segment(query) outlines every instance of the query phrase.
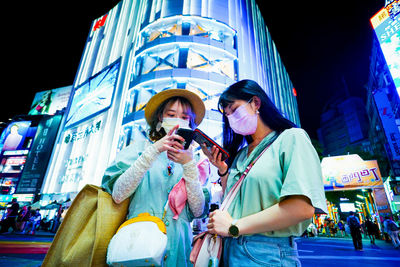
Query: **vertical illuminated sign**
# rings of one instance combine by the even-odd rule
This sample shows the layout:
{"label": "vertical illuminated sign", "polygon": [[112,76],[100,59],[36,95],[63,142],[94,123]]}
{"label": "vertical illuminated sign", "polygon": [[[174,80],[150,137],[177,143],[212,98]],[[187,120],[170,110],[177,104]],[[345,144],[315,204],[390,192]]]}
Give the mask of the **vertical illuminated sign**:
{"label": "vertical illuminated sign", "polygon": [[20,193],[24,194],[29,193],[38,193],[41,187],[53,146],[58,130],[61,121],[62,115],[56,115],[54,116],[44,117],[40,122],[38,128],[37,133],[27,160],[17,188],[16,193]]}
{"label": "vertical illuminated sign", "polygon": [[374,29],[381,47],[384,56],[390,72],[393,79],[399,95],[400,95],[400,1],[396,0],[386,7],[380,10],[376,15],[371,18],[371,23]]}

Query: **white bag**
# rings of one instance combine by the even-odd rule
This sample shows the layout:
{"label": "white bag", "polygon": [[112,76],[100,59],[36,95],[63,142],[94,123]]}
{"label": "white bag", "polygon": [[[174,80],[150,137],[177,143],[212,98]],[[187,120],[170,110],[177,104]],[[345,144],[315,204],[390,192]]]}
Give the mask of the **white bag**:
{"label": "white bag", "polygon": [[158,218],[147,213],[143,213],[124,223],[110,241],[107,253],[107,263],[111,266],[161,266],[163,261],[164,255],[166,250],[167,242],[166,228],[164,223]]}

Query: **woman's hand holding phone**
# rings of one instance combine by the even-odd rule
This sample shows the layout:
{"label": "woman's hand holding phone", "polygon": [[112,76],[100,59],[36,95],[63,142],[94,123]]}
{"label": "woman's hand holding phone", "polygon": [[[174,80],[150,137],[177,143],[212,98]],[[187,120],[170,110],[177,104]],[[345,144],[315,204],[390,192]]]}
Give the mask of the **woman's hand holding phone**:
{"label": "woman's hand holding phone", "polygon": [[169,160],[171,160],[176,163],[182,164],[182,165],[187,163],[191,161],[193,159],[193,155],[192,148],[190,145],[189,148],[185,150],[184,149],[180,149],[179,152],[167,151],[167,156]]}
{"label": "woman's hand holding phone", "polygon": [[166,151],[167,151],[167,155],[168,159],[176,163],[184,164],[190,162],[193,158],[193,153],[191,148],[184,150],[183,142],[186,140],[181,136],[176,134],[176,130],[180,127],[177,124],[168,134],[159,140],[154,144],[160,153]]}
{"label": "woman's hand holding phone", "polygon": [[177,153],[181,150],[183,149],[183,145],[180,143],[185,141],[185,139],[184,138],[180,136],[175,134],[175,132],[179,127],[179,125],[176,125],[168,134],[156,142],[154,144],[155,148],[161,153],[165,151],[169,151]]}
{"label": "woman's hand holding phone", "polygon": [[211,150],[208,149],[205,143],[201,145],[201,147],[203,152],[208,158],[213,165],[218,168],[218,170],[221,174],[226,172],[227,168],[228,170],[228,165],[224,162],[226,161],[222,161],[222,152],[215,146],[212,147]]}

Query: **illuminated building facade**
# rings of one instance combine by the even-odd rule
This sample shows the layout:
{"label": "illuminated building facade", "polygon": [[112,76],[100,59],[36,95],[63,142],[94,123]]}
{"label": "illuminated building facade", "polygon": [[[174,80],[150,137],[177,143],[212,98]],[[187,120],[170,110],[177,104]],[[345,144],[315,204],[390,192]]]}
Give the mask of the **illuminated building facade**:
{"label": "illuminated building facade", "polygon": [[127,1],[123,0],[103,16],[93,21],[74,84],[74,94],[70,100],[66,118],[63,123],[64,128],[59,136],[51,166],[43,190],[44,194],[76,192],[88,183],[99,184],[105,169],[115,157],[116,153],[133,141],[147,143],[146,133],[147,127],[144,118],[145,105],[152,95],[169,88],[180,88],[193,91],[203,99],[207,109],[205,119],[199,127],[216,140],[220,140],[222,119],[221,115],[217,110],[218,99],[223,90],[234,82],[244,79],[253,79],[261,85],[280,110],[287,118],[300,125],[295,91],[265,24],[255,0],[242,1],[238,0],[212,1],[208,0],[182,1],[157,0],[151,1]]}
{"label": "illuminated building facade", "polygon": [[400,182],[400,100],[399,96],[400,88],[400,1],[387,1],[386,6],[379,11],[376,15],[371,18],[371,22],[376,34],[376,38],[374,38],[372,48],[370,59],[370,66],[369,79],[366,85],[367,91],[367,112],[371,125],[369,133],[375,154],[381,154],[388,159],[389,165],[389,175]]}

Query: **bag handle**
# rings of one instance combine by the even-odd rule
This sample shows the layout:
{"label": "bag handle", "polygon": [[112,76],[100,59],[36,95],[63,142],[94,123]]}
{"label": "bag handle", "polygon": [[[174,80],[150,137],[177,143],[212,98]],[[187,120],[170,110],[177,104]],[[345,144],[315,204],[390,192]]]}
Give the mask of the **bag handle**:
{"label": "bag handle", "polygon": [[264,153],[271,145],[273,141],[256,157],[258,158],[255,159],[248,165],[243,173],[240,178],[234,185],[230,190],[221,205],[220,210],[227,210],[230,205],[233,201],[237,194],[243,182],[243,181],[249,172],[256,162]]}

